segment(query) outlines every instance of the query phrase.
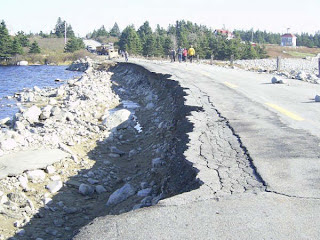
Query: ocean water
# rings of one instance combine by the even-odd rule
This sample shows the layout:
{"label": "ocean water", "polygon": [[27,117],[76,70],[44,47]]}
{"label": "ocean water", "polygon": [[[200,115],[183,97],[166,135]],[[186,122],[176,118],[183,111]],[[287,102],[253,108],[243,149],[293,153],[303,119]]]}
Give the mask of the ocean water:
{"label": "ocean water", "polygon": [[67,80],[72,79],[77,76],[81,76],[81,72],[77,72],[69,71],[65,70],[67,66],[53,66],[42,65],[38,66],[0,66],[0,119],[7,117],[11,117],[18,111],[17,102],[12,99],[8,99],[7,96],[12,96],[16,93],[26,88],[32,88],[36,86],[40,88],[51,87],[56,87],[64,83],[62,82],[55,82],[55,79]]}

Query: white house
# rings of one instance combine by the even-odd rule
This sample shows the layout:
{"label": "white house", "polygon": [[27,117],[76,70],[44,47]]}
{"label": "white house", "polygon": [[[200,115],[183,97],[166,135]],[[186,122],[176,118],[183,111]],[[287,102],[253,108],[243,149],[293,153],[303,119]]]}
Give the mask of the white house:
{"label": "white house", "polygon": [[281,36],[281,46],[290,46],[295,47],[296,45],[296,41],[297,37],[295,35],[288,33],[287,33]]}

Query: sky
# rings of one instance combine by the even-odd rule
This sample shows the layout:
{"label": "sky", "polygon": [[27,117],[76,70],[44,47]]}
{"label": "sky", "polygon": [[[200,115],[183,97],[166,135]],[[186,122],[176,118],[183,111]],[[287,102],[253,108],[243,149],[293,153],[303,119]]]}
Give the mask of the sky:
{"label": "sky", "polygon": [[320,30],[320,0],[200,0],[111,0],[0,0],[0,19],[5,21],[10,32],[13,33],[20,31],[37,33],[41,31],[48,33],[53,30],[59,16],[60,17],[70,23],[76,35],[82,37],[103,25],[109,31],[116,21],[122,31],[127,26],[132,24],[137,28],[141,26],[147,20],[154,30],[157,24],[166,29],[169,24],[173,24],[178,20],[188,20],[198,24],[205,25],[213,29],[225,28],[231,31],[235,29],[242,30],[265,30],[269,32],[286,33],[288,28],[290,28],[289,32],[296,33],[306,32],[314,34],[315,32]]}

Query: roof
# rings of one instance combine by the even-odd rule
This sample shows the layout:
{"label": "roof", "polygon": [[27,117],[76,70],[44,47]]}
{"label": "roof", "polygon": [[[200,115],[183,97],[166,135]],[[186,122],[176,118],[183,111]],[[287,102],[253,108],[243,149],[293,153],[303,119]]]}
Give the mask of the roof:
{"label": "roof", "polygon": [[281,36],[282,37],[292,37],[290,38],[296,37],[296,36],[290,33],[287,33]]}

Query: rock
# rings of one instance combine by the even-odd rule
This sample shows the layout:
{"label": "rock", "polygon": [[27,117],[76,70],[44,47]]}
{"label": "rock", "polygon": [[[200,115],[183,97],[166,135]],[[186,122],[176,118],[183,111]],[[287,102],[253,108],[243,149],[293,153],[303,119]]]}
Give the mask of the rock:
{"label": "rock", "polygon": [[0,192],[0,205],[8,202],[8,199],[6,195],[1,191]]}
{"label": "rock", "polygon": [[146,105],[146,109],[150,110],[154,108],[156,106],[151,102]]}
{"label": "rock", "polygon": [[45,179],[46,175],[44,171],[42,170],[31,170],[26,172],[28,179],[34,183],[43,182]]}
{"label": "rock", "polygon": [[93,185],[99,183],[99,180],[94,179],[90,178],[88,178],[87,181],[91,184]]}
{"label": "rock", "polygon": [[297,79],[304,81],[308,80],[307,79],[307,75],[304,71],[300,71],[297,76]]}
{"label": "rock", "polygon": [[119,154],[121,156],[125,154],[126,153],[118,149],[114,146],[111,146],[110,149],[111,153]]}
{"label": "rock", "polygon": [[165,162],[160,158],[154,158],[156,159],[152,159],[152,167],[155,168],[159,168],[165,165]]}
{"label": "rock", "polygon": [[41,120],[45,120],[49,118],[51,114],[52,106],[50,105],[48,105],[42,109],[42,113],[40,114],[40,118]]}
{"label": "rock", "polygon": [[108,206],[115,205],[127,199],[135,194],[135,189],[128,183],[127,182],[124,186],[117,190],[113,193],[110,196],[108,200],[106,205]]}
{"label": "rock", "polygon": [[138,190],[137,196],[141,197],[145,197],[151,194],[152,190],[152,188],[145,188],[147,189],[143,189],[139,191]]}
{"label": "rock", "polygon": [[34,85],[33,90],[36,92],[41,92],[41,89],[39,87],[35,86]]}
{"label": "rock", "polygon": [[23,193],[9,193],[7,196],[10,201],[15,203],[20,204],[25,203],[27,200],[27,196]]}
{"label": "rock", "polygon": [[62,111],[61,110],[59,107],[56,106],[51,109],[51,113],[53,116],[57,116],[61,114]]}
{"label": "rock", "polygon": [[25,176],[19,176],[18,178],[20,185],[23,189],[28,189],[28,178]]}
{"label": "rock", "polygon": [[56,105],[58,103],[56,99],[52,98],[50,98],[49,103],[49,105]]}
{"label": "rock", "polygon": [[60,97],[64,95],[65,93],[66,92],[62,89],[60,88],[58,89],[57,89],[56,93],[56,97]]}
{"label": "rock", "polygon": [[25,129],[25,125],[20,121],[16,121],[14,127],[15,130],[19,131],[23,131]]}
{"label": "rock", "polygon": [[17,147],[17,144],[15,140],[10,138],[10,139],[5,140],[0,142],[0,145],[1,149],[5,151],[9,151]]}
{"label": "rock", "polygon": [[282,78],[281,79],[278,75],[277,77],[273,77],[271,80],[271,83],[276,84],[283,84],[287,82]]}
{"label": "rock", "polygon": [[108,191],[101,185],[97,185],[95,188],[95,189],[98,194],[103,194],[101,193]]}
{"label": "rock", "polygon": [[16,63],[18,64],[16,65],[21,66],[27,66],[28,65],[28,61],[20,61]]}
{"label": "rock", "polygon": [[315,102],[320,102],[320,95],[316,95],[315,98]]}
{"label": "rock", "polygon": [[0,120],[0,125],[4,125],[8,123],[11,119],[8,117]]}
{"label": "rock", "polygon": [[64,207],[63,209],[66,213],[70,214],[74,214],[74,213],[78,212],[78,209],[75,207]]}
{"label": "rock", "polygon": [[37,122],[39,121],[39,117],[42,112],[41,111],[39,107],[38,109],[38,107],[34,105],[28,109],[23,113],[23,117],[30,123],[33,124],[31,123]]}
{"label": "rock", "polygon": [[61,189],[63,185],[62,181],[58,181],[60,180],[56,181],[53,181],[49,183],[46,187],[51,193],[55,193],[57,192]]}
{"label": "rock", "polygon": [[79,193],[80,193],[85,196],[88,195],[92,195],[94,192],[94,188],[89,185],[85,184],[81,184],[79,187]]}
{"label": "rock", "polygon": [[57,181],[61,179],[62,178],[58,175],[53,175],[55,176],[51,176],[50,179],[50,180],[55,181]]}
{"label": "rock", "polygon": [[140,185],[141,188],[144,189],[148,187],[148,183],[146,182],[141,182]]}
{"label": "rock", "polygon": [[46,173],[50,174],[54,174],[56,171],[55,167],[51,166],[47,166],[45,172],[46,170]]}
{"label": "rock", "polygon": [[44,204],[44,205],[48,205],[52,203],[53,200],[51,198],[47,197],[43,198],[42,200]]}
{"label": "rock", "polygon": [[128,110],[126,109],[123,109],[116,111],[110,114],[108,117],[104,118],[102,124],[110,129],[112,129],[118,126],[122,123],[123,123],[128,120],[131,114],[132,113]]}
{"label": "rock", "polygon": [[22,229],[18,231],[17,234],[19,236],[24,236],[26,232],[24,229]]}
{"label": "rock", "polygon": [[134,148],[133,150],[130,150],[129,153],[129,158],[130,158],[137,154],[137,152]]}

